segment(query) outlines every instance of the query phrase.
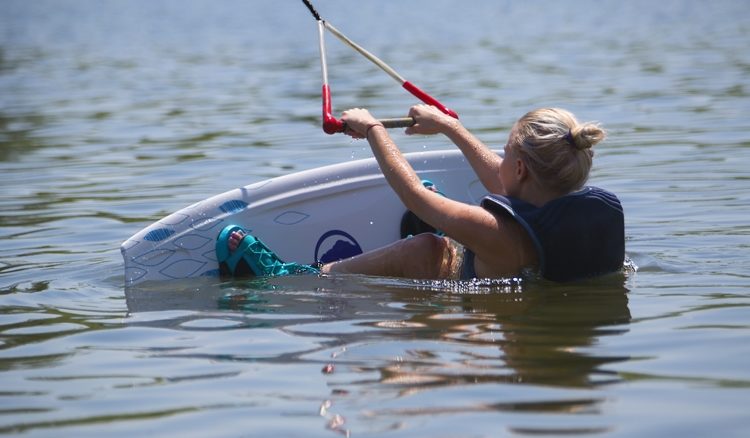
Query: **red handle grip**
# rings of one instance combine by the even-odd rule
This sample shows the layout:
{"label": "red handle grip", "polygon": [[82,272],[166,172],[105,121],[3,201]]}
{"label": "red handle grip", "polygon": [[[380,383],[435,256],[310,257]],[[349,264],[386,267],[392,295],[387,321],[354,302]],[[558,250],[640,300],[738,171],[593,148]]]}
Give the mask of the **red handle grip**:
{"label": "red handle grip", "polygon": [[437,107],[441,111],[446,114],[454,118],[459,119],[458,114],[445,106],[437,100],[413,84],[408,81],[404,81],[402,85],[404,89],[408,90],[412,94],[419,99],[425,103]]}
{"label": "red handle grip", "polygon": [[333,134],[345,131],[343,122],[335,118],[332,113],[332,105],[330,89],[328,85],[324,84],[322,87],[323,113],[323,130],[328,134]]}

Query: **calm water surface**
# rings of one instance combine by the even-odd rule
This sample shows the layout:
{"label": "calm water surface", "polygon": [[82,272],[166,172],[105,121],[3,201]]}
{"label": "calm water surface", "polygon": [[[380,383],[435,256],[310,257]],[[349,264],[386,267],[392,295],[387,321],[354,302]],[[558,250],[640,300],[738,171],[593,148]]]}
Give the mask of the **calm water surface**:
{"label": "calm water surface", "polygon": [[[627,250],[639,271],[575,285],[512,281],[470,284],[449,284],[359,277],[297,278],[232,283],[204,280],[125,288],[118,244],[141,228],[177,209],[234,187],[299,170],[371,156],[364,144],[319,130],[320,88],[316,25],[300,1],[4,1],[0,12],[0,432],[43,436],[160,435],[201,436],[520,436],[524,435],[661,436],[744,436],[750,428],[750,172],[750,14],[744,1],[433,2],[319,1],[318,9],[325,18],[460,113],[464,124],[493,146],[501,147],[514,120],[531,108],[551,105],[567,107],[586,120],[599,120],[610,130],[610,139],[598,148],[591,182],[619,193],[627,213]],[[335,110],[364,105],[382,117],[402,116],[414,101],[387,76],[333,39],[327,38]],[[450,148],[444,139],[393,134],[405,151]]]}

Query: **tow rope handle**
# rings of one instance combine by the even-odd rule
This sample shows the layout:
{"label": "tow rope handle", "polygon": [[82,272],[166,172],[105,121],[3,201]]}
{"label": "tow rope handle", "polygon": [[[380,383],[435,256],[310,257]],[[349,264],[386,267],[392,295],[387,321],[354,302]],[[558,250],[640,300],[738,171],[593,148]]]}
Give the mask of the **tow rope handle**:
{"label": "tow rope handle", "polygon": [[[323,80],[322,97],[323,131],[329,134],[343,132],[345,128],[344,123],[333,115],[331,93],[328,80],[326,54],[324,38],[324,33],[326,29],[343,42],[361,54],[388,74],[414,96],[426,104],[434,106],[444,113],[458,120],[458,114],[401,76],[396,71],[374,55],[348,38],[329,23],[323,20],[308,0],[302,0],[318,23],[319,44],[321,61],[321,68]],[[379,120],[385,128],[399,128],[413,126],[416,121],[411,117],[385,119]]]}
{"label": "tow rope handle", "polygon": [[[324,84],[322,89],[323,103],[323,130],[328,134],[332,134],[344,132],[345,128],[345,123],[341,120],[334,117],[332,113],[332,104],[330,94],[330,89],[328,85]],[[410,117],[406,117],[402,118],[398,118],[380,119],[379,122],[386,128],[403,128],[413,126],[416,122],[414,118]]]}

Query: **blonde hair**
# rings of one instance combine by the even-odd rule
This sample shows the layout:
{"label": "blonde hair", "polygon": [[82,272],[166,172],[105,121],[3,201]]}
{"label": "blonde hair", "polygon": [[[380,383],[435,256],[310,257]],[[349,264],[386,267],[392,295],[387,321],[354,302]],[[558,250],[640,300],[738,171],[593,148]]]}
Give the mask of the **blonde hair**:
{"label": "blonde hair", "polygon": [[527,113],[516,122],[511,132],[509,144],[524,162],[533,178],[546,189],[556,192],[569,193],[582,187],[587,181],[592,164],[593,152],[592,147],[601,141],[606,137],[606,132],[595,122],[579,123],[573,114],[566,110],[555,108],[541,108]]}

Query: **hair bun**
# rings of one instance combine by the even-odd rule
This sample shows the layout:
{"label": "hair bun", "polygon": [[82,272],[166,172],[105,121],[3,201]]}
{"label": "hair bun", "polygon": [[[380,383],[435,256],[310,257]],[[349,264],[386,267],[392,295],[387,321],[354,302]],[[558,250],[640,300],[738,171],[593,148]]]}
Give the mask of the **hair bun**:
{"label": "hair bun", "polygon": [[581,150],[589,149],[606,138],[606,132],[598,124],[591,122],[587,122],[576,126],[570,130],[570,142],[576,149]]}

